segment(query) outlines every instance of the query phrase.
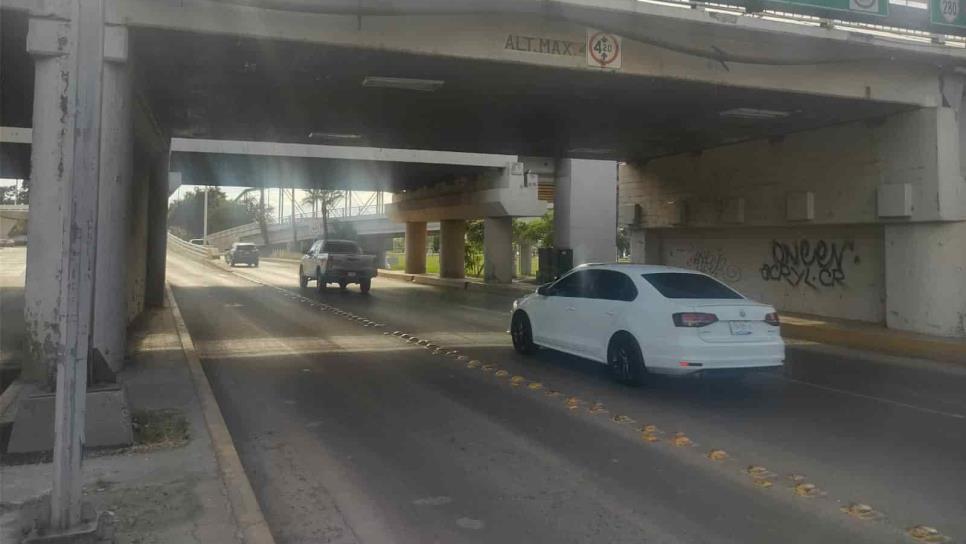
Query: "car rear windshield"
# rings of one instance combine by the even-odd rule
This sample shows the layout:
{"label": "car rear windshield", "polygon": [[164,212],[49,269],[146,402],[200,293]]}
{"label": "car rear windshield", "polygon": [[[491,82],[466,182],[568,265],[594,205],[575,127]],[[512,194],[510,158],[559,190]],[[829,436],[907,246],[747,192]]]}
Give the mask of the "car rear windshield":
{"label": "car rear windshield", "polygon": [[331,241],[329,242],[325,242],[324,247],[324,251],[328,253],[341,254],[359,254],[361,251],[358,245],[352,242],[338,241]]}
{"label": "car rear windshield", "polygon": [[255,248],[256,247],[252,244],[239,244],[235,247],[240,250],[254,250]]}
{"label": "car rear windshield", "polygon": [[664,297],[672,299],[742,299],[743,297],[732,289],[708,276],[697,274],[678,272],[667,272],[665,273],[655,273],[643,274],[644,279],[657,289]]}

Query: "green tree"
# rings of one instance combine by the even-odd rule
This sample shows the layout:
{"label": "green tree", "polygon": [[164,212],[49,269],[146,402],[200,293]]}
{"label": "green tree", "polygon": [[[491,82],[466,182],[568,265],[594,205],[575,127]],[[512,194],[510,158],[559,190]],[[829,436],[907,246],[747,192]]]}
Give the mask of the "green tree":
{"label": "green tree", "polygon": [[323,239],[329,239],[329,230],[328,219],[329,209],[344,198],[344,192],[341,191],[313,188],[306,190],[307,195],[302,200],[303,204],[309,205],[313,205],[313,218],[317,217],[317,210],[321,207],[323,234]]}
{"label": "green tree", "polygon": [[[188,238],[199,238],[203,235],[205,188],[197,188],[170,204],[168,216],[168,224],[173,232],[180,232]],[[223,191],[217,188],[210,188],[208,195],[208,233],[216,232],[255,221],[256,217],[251,205],[235,200],[229,200]]]}
{"label": "green tree", "polygon": [[[265,200],[265,187],[259,187],[257,188],[247,188],[238,195],[235,200],[237,202],[243,202],[252,214],[259,225],[259,228],[262,235],[264,246],[270,245],[268,227],[270,208],[266,207]],[[252,193],[257,190],[259,194],[257,203],[252,211],[253,204]]]}
{"label": "green tree", "polygon": [[464,261],[465,268],[468,274],[472,276],[478,276],[482,275],[483,263],[484,231],[484,220],[473,220],[467,222]]}

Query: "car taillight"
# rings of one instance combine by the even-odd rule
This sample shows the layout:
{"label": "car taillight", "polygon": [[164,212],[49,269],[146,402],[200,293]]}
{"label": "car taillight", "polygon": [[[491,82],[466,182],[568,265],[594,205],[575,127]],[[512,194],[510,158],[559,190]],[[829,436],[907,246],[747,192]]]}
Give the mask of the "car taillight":
{"label": "car taillight", "polygon": [[767,313],[764,320],[767,324],[774,326],[780,326],[780,320],[778,312]]}
{"label": "car taillight", "polygon": [[684,312],[686,313],[676,313],[672,315],[675,326],[680,327],[703,327],[714,323],[718,321],[717,315],[708,313]]}

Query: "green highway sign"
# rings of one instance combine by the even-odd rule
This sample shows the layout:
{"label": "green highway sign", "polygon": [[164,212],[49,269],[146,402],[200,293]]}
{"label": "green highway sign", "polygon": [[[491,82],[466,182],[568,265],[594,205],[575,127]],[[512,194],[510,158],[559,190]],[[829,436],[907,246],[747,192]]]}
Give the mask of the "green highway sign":
{"label": "green highway sign", "polygon": [[[888,8],[889,0],[767,0],[767,4],[774,4],[790,6],[800,6],[824,10],[846,12],[860,14],[888,17]],[[936,2],[946,0],[930,0]],[[959,0],[951,0],[958,2]]]}
{"label": "green highway sign", "polygon": [[964,9],[964,0],[930,0],[929,4],[930,12],[930,23],[937,25],[952,26],[966,28],[966,9]]}

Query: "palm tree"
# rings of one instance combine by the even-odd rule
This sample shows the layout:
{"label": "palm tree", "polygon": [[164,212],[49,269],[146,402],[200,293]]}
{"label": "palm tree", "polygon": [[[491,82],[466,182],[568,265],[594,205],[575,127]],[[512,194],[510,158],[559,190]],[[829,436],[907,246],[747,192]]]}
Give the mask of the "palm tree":
{"label": "palm tree", "polygon": [[303,204],[309,205],[313,205],[313,218],[317,218],[317,210],[321,207],[322,215],[323,239],[328,239],[328,215],[329,209],[344,197],[344,192],[335,190],[327,190],[315,188],[304,190],[308,194],[302,199]]}
{"label": "palm tree", "polygon": [[248,199],[252,193],[257,190],[259,193],[259,200],[258,209],[256,215],[256,220],[259,224],[259,226],[266,248],[270,243],[267,222],[267,212],[265,204],[265,191],[264,187],[250,188],[243,189],[235,199],[236,201]]}

